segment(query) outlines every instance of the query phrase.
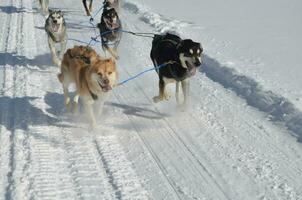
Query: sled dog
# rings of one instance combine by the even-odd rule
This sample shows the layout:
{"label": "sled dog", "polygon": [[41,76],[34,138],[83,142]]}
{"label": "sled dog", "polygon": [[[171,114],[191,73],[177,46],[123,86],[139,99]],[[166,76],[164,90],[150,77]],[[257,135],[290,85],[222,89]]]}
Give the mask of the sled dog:
{"label": "sled dog", "polygon": [[[104,0],[103,5],[104,8],[109,8],[107,7],[114,8],[118,13],[120,9],[119,6],[119,0]],[[83,5],[85,9],[86,13],[87,16],[91,16],[93,0],[82,0]]]}
{"label": "sled dog", "polygon": [[[107,8],[109,9],[104,9],[101,18],[101,22],[97,24],[98,29],[99,27],[101,37],[102,47],[105,52],[107,51],[116,59],[118,59],[117,48],[121,39],[122,33],[120,30],[122,30],[122,25],[118,15],[115,9],[113,8]],[[112,46],[113,48],[109,47]]]}
{"label": "sled dog", "polygon": [[[115,61],[112,58],[108,59],[104,59],[99,56],[92,48],[85,46],[75,46],[74,48],[68,49],[64,55],[62,62],[60,75],[59,73],[58,78],[62,84],[64,93],[65,104],[68,110],[71,110],[71,105],[73,106],[72,110],[77,111],[78,107],[78,103],[79,97],[83,100],[86,112],[92,128],[96,127],[96,121],[93,109],[93,103],[98,102],[101,104],[99,109],[100,111],[103,104],[106,99],[108,93],[116,84],[118,74],[117,74]],[[71,83],[75,83],[76,87],[76,94],[73,99],[73,103],[71,104],[69,94],[68,88]]]}
{"label": "sled dog", "polygon": [[[170,63],[160,68],[156,68],[159,78],[159,95],[154,97],[153,100],[156,103],[160,101],[167,100],[171,97],[165,90],[165,86],[169,83],[176,83],[176,98],[177,104],[185,108],[186,108],[189,95],[189,78],[196,74],[196,69],[200,66],[202,61],[201,57],[203,50],[200,43],[195,42],[190,39],[183,40],[176,35],[168,33],[164,35],[155,35],[155,36],[152,42],[152,47],[150,55],[151,58],[155,67],[163,64]],[[180,101],[180,97],[179,92],[180,88],[180,84],[181,84],[183,96],[183,101],[181,105]]]}
{"label": "sled dog", "polygon": [[[48,42],[51,53],[53,63],[58,66],[61,66],[61,58],[63,57],[66,47],[67,39],[66,30],[66,26],[63,14],[61,11],[54,11],[50,10],[49,12],[50,12],[45,24],[45,30],[47,34],[48,38]],[[60,48],[59,55],[58,54],[55,46],[58,42],[60,44]]]}
{"label": "sled dog", "polygon": [[102,3],[104,4],[104,8],[109,8],[107,7],[111,8],[114,8],[115,10],[115,11],[119,13],[120,11],[120,4],[119,0],[106,0]]}

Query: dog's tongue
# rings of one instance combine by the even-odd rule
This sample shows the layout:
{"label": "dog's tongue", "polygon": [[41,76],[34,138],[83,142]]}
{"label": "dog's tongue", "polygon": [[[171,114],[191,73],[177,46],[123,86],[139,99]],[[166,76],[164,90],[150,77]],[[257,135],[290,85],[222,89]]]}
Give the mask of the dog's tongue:
{"label": "dog's tongue", "polygon": [[196,71],[196,67],[193,67],[193,68],[189,70],[189,76],[191,76],[195,75],[197,70]]}
{"label": "dog's tongue", "polygon": [[112,29],[114,29],[119,28],[119,24],[117,23],[112,23],[111,25]]}
{"label": "dog's tongue", "polygon": [[52,28],[54,32],[58,32],[60,25],[58,24],[54,24],[53,23]]}
{"label": "dog's tongue", "polygon": [[186,62],[186,64],[188,68],[188,75],[189,77],[195,75],[195,74],[197,70],[196,71],[196,67],[192,66],[189,62]]}

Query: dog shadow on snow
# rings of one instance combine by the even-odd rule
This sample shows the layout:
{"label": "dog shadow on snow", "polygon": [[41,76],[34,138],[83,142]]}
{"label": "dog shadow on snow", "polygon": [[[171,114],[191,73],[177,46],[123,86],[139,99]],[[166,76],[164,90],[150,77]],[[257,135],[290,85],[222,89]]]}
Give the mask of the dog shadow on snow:
{"label": "dog shadow on snow", "polygon": [[37,97],[19,97],[11,98],[13,97],[2,96],[0,99],[0,124],[6,127],[6,129],[10,131],[14,131],[15,129],[28,130],[30,125],[54,125],[60,121],[57,118],[49,116],[40,109],[34,106],[31,102],[37,99]]}
{"label": "dog shadow on snow", "polygon": [[167,117],[167,115],[152,110],[145,107],[142,107],[130,105],[116,103],[110,102],[109,102],[105,104],[112,106],[118,108],[122,110],[124,114],[128,115],[137,116],[135,117],[140,117],[148,119],[154,119],[156,120],[161,119],[165,117]]}
{"label": "dog shadow on snow", "polygon": [[0,52],[0,65],[9,65],[13,66],[18,65],[22,66],[26,65],[37,66],[51,66],[52,60],[51,62],[51,57],[49,53],[39,55],[31,59],[32,58],[28,58],[25,56],[18,55],[16,52],[9,53],[7,52]]}
{"label": "dog shadow on snow", "polygon": [[[105,102],[104,113],[108,112],[106,111],[108,107],[114,107],[120,109],[124,114],[150,119],[160,119],[166,116],[165,115],[165,114],[157,112],[147,108],[143,107],[129,105],[121,104],[113,102]],[[50,113],[53,115],[57,116],[61,116],[65,114],[66,112],[65,106],[63,102],[64,102],[64,99],[63,94],[55,93],[47,93],[44,98],[45,102],[49,107],[46,111]]]}
{"label": "dog shadow on snow", "polygon": [[14,6],[0,6],[0,12],[3,12],[7,14],[19,13],[26,12],[25,9],[26,8],[18,8]]}

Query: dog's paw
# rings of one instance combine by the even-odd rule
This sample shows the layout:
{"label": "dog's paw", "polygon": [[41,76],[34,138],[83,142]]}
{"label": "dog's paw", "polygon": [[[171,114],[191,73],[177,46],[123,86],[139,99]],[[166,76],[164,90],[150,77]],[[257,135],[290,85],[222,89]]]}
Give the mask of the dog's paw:
{"label": "dog's paw", "polygon": [[72,105],[73,103],[71,112],[74,114],[78,114],[79,111],[78,104],[79,103],[73,102]]}
{"label": "dog's paw", "polygon": [[97,129],[97,125],[94,121],[94,123],[90,123],[88,129],[90,132],[91,132]]}
{"label": "dog's paw", "polygon": [[165,93],[164,96],[164,100],[168,101],[171,97],[172,96],[168,93]]}
{"label": "dog's paw", "polygon": [[178,110],[182,112],[186,112],[188,109],[188,105],[186,104],[181,104],[177,105]]}
{"label": "dog's paw", "polygon": [[156,96],[154,97],[153,98],[153,102],[156,103],[157,103],[163,100],[160,96]]}

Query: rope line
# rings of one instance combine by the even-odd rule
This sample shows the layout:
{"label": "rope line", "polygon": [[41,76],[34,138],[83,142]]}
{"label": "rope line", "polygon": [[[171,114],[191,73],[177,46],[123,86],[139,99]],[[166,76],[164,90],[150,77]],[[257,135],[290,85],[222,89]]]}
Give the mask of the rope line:
{"label": "rope line", "polygon": [[98,10],[93,16],[93,17],[90,18],[90,22],[93,22],[94,20],[94,19],[104,7],[104,5],[102,5]]}
{"label": "rope line", "polygon": [[[130,34],[138,37],[153,38],[154,38],[155,33],[138,33],[131,31],[130,31],[119,29],[116,30],[113,30],[107,31],[95,36],[96,37],[91,37],[91,40],[88,42],[87,42],[80,40],[72,38],[67,39],[73,41],[75,41],[80,43],[87,44],[89,46],[93,46],[97,43],[98,43],[102,42],[96,39],[107,34],[114,32],[121,32]],[[92,44],[93,41],[95,41],[95,44]]]}
{"label": "rope line", "polygon": [[156,70],[160,70],[159,69],[173,63],[173,61],[169,61],[169,62],[164,63],[160,65],[147,69],[135,75],[130,77],[130,78],[124,80],[118,83],[117,86],[123,85],[124,84],[141,76],[146,73],[150,71]]}

